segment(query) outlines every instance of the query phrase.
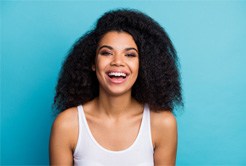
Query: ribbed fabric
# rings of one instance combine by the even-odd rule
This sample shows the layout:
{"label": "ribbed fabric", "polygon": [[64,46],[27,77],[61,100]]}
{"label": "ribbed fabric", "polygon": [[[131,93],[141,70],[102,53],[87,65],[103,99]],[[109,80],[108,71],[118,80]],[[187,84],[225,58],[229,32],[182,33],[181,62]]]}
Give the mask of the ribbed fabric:
{"label": "ribbed fabric", "polygon": [[73,155],[74,157],[74,165],[77,166],[154,166],[153,157],[153,147],[151,138],[150,117],[150,111],[147,103],[144,107],[144,111],[140,128],[138,135],[134,142],[131,146],[124,150],[118,151],[112,151],[107,149],[103,147],[96,141],[91,132],[88,125],[82,105],[78,105],[79,131],[79,135],[77,144]]}

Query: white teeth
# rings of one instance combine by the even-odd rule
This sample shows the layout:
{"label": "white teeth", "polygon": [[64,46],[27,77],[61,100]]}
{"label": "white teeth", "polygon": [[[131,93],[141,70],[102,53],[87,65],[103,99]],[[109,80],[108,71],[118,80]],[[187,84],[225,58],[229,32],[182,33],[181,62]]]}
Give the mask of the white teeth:
{"label": "white teeth", "polygon": [[121,72],[111,72],[107,75],[112,76],[121,76],[126,77],[126,74]]}

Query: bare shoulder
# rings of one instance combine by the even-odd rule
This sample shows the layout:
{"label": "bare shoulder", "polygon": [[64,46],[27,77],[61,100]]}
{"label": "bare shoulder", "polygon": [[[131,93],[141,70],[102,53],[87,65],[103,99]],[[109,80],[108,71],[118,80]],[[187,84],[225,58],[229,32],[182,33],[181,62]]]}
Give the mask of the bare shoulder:
{"label": "bare shoulder", "polygon": [[157,112],[151,111],[151,127],[153,142],[154,145],[158,145],[158,144],[162,138],[167,138],[171,136],[176,135],[177,131],[177,124],[176,119],[172,112],[168,111]]}
{"label": "bare shoulder", "polygon": [[169,111],[164,111],[160,112],[151,112],[151,124],[152,138],[154,149],[154,158],[155,164],[156,166],[171,165],[175,165],[177,146],[177,125],[175,116]]}
{"label": "bare shoulder", "polygon": [[72,165],[73,163],[73,155],[72,155],[76,145],[78,134],[78,115],[76,107],[72,108],[70,108],[60,113],[56,118],[53,124],[50,137],[50,146],[49,144],[50,150],[50,165]]}
{"label": "bare shoulder", "polygon": [[163,130],[169,130],[173,128],[176,128],[176,119],[172,112],[168,111],[157,112],[151,111],[151,124],[154,129]]}
{"label": "bare shoulder", "polygon": [[60,138],[59,139],[66,141],[70,144],[68,145],[73,149],[76,143],[78,132],[78,114],[77,109],[76,107],[72,107],[60,113],[56,118],[53,124],[52,128],[52,132],[51,134],[56,136]]}
{"label": "bare shoulder", "polygon": [[77,112],[77,108],[75,107],[71,107],[73,108],[70,108],[60,113],[56,118],[53,124],[53,128],[54,127],[64,130],[69,129],[78,123],[76,123],[78,117]]}

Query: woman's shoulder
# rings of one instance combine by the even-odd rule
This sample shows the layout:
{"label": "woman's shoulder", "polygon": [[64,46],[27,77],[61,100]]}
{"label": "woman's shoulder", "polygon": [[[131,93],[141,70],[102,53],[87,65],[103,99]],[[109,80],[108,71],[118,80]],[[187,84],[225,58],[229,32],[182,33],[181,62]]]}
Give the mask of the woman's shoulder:
{"label": "woman's shoulder", "polygon": [[64,142],[68,142],[69,144],[69,146],[73,147],[75,146],[78,134],[78,112],[76,107],[72,107],[72,108],[67,109],[58,114],[58,115],[54,121],[53,123],[52,130],[52,135],[58,136],[56,137],[60,139],[64,138]]}
{"label": "woman's shoulder", "polygon": [[54,121],[53,123],[52,130],[51,134],[53,138],[59,142],[61,142],[61,144],[66,145],[72,149],[72,151],[75,147],[77,141],[78,133],[78,112],[76,107],[72,107],[72,108],[67,109],[58,114],[58,115]]}
{"label": "woman's shoulder", "polygon": [[77,124],[75,124],[78,118],[78,117],[77,113],[78,115],[77,109],[76,107],[73,107],[69,108],[65,110],[60,113],[59,113],[54,122],[53,125],[54,126],[64,129],[66,129],[72,127],[74,127],[72,126]]}
{"label": "woman's shoulder", "polygon": [[151,111],[150,115],[151,119],[151,128],[153,141],[155,144],[159,142],[162,142],[160,141],[164,139],[162,138],[167,138],[171,136],[176,135],[177,131],[177,124],[176,119],[172,112],[170,111]]}
{"label": "woman's shoulder", "polygon": [[174,126],[172,125],[176,125],[176,119],[172,112],[170,111],[162,110],[164,111],[150,111],[151,120],[152,124],[153,125],[159,128],[160,127],[168,128]]}

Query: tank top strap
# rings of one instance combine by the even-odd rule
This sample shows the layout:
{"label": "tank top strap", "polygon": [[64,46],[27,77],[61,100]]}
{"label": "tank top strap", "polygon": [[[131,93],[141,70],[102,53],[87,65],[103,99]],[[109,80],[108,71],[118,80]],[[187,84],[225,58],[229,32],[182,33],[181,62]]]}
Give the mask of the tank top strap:
{"label": "tank top strap", "polygon": [[142,119],[143,121],[142,126],[143,124],[142,129],[143,130],[139,130],[144,133],[141,133],[143,141],[144,139],[145,141],[145,146],[149,147],[151,147],[149,148],[153,150],[153,146],[151,132],[151,125],[150,114],[150,110],[148,104],[145,104],[144,107],[143,119]]}
{"label": "tank top strap", "polygon": [[82,128],[83,118],[84,114],[82,105],[78,105],[80,106],[77,106],[78,116],[78,138],[76,147],[73,154],[76,155],[78,153],[81,141],[80,142],[82,135],[82,133],[81,135],[83,129]]}

